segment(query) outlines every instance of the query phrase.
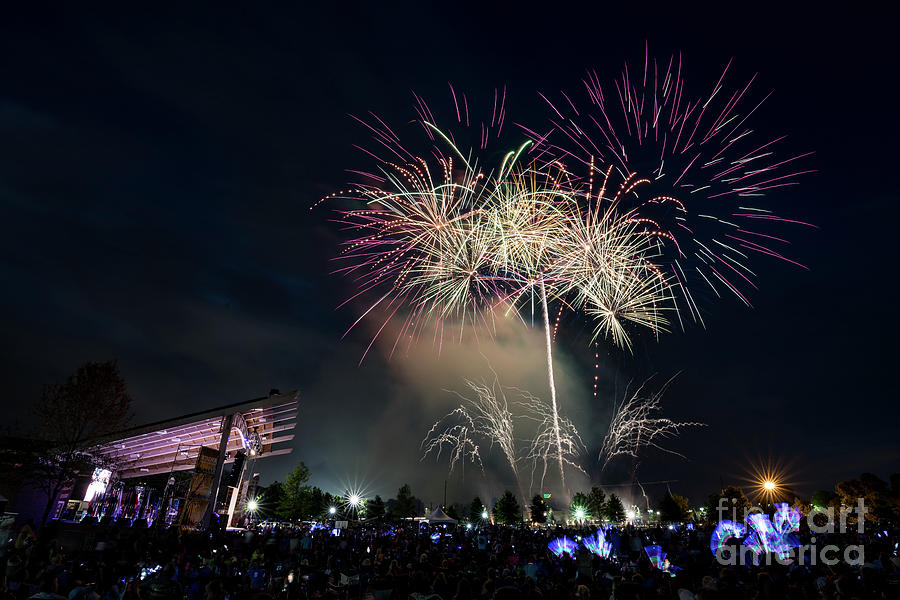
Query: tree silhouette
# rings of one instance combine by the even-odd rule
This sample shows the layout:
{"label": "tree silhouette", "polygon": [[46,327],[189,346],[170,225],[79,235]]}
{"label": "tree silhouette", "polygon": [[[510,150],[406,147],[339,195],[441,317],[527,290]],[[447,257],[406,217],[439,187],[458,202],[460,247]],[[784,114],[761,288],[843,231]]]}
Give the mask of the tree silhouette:
{"label": "tree silhouette", "polygon": [[385,513],[385,503],[379,494],[366,502],[366,518],[379,519],[384,517]]}
{"label": "tree silhouette", "polygon": [[401,518],[414,517],[416,512],[415,507],[415,499],[408,484],[404,484],[399,489],[393,509],[393,516]]}
{"label": "tree silhouette", "polygon": [[589,514],[597,518],[602,517],[604,513],[603,510],[606,498],[604,491],[599,486],[593,486],[588,495],[588,500]]}
{"label": "tree silhouette", "polygon": [[29,480],[46,495],[46,504],[41,523],[46,522],[54,503],[64,488],[72,483],[76,477],[90,474],[94,468],[110,466],[97,458],[92,450],[101,443],[106,435],[123,430],[130,426],[133,415],[131,408],[132,400],[127,391],[127,386],[118,369],[117,361],[87,362],[64,382],[44,386],[41,397],[33,410],[40,427],[38,437],[42,443],[32,446],[33,455],[27,467]]}
{"label": "tree silhouette", "polygon": [[498,522],[509,525],[521,522],[522,518],[522,513],[521,508],[512,492],[506,490],[498,500],[493,509],[494,517]]}
{"label": "tree silhouette", "polygon": [[622,522],[625,518],[625,508],[620,498],[615,494],[610,494],[604,508],[604,514],[609,521],[615,523]]}
{"label": "tree silhouette", "polygon": [[660,519],[665,522],[682,522],[688,517],[688,499],[684,497],[673,494],[667,490],[659,505]]}
{"label": "tree silhouette", "polygon": [[469,508],[469,513],[468,517],[470,522],[477,523],[482,519],[482,514],[486,508],[480,497],[476,496],[472,501]]}

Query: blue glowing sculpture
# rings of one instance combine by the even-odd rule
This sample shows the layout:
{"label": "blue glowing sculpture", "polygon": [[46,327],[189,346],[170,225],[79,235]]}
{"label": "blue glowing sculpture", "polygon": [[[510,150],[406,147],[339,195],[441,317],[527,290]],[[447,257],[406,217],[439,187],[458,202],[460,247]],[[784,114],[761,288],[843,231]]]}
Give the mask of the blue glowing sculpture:
{"label": "blue glowing sculpture", "polygon": [[610,556],[612,549],[612,544],[606,540],[604,530],[600,527],[595,535],[587,537],[582,540],[583,545],[592,553],[603,558],[607,558]]}
{"label": "blue glowing sculpture", "polygon": [[744,537],[745,533],[745,528],[741,523],[733,522],[729,520],[721,520],[718,524],[711,536],[710,541],[710,549],[715,555],[724,545],[726,540],[731,537],[738,538]]}
{"label": "blue glowing sculpture", "polygon": [[567,537],[563,536],[564,537],[557,538],[548,543],[548,548],[555,556],[562,556],[565,552],[571,556],[574,556],[575,551],[577,548],[577,543]]}

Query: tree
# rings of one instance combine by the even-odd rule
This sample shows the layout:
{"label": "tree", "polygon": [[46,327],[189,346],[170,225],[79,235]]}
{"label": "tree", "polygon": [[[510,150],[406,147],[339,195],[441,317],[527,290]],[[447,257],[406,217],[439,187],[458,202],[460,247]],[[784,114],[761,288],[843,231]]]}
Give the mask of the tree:
{"label": "tree", "polygon": [[743,522],[745,516],[745,512],[752,506],[750,501],[741,488],[734,486],[727,486],[717,493],[710,494],[705,505],[706,513],[706,519],[711,522],[717,522],[723,519],[732,520]]}
{"label": "tree", "polygon": [[583,520],[589,518],[592,516],[589,509],[590,504],[590,500],[588,496],[581,492],[574,494],[569,509],[569,516],[578,520]]}
{"label": "tree", "polygon": [[385,504],[380,495],[376,495],[375,497],[367,501],[366,506],[366,517],[372,519],[380,519],[384,517],[385,513]]}
{"label": "tree", "polygon": [[530,509],[531,517],[531,521],[534,523],[546,523],[547,519],[547,514],[548,508],[546,503],[540,495],[535,495],[532,500]]}
{"label": "tree", "polygon": [[[882,519],[890,519],[900,513],[900,508],[897,497],[887,483],[872,473],[864,473],[857,479],[839,482],[835,487],[842,503],[849,508],[856,508],[861,498],[867,510],[865,514],[866,519],[875,522]],[[855,512],[850,518],[850,522],[855,522]]]}
{"label": "tree", "polygon": [[274,481],[273,483],[264,488],[259,496],[259,515],[266,518],[272,517],[277,515],[283,496],[283,489],[280,482]]}
{"label": "tree", "polygon": [[684,497],[673,494],[668,489],[659,505],[660,519],[665,522],[683,522],[688,517],[688,499]]}
{"label": "tree", "polygon": [[309,501],[310,489],[305,485],[311,474],[304,462],[299,461],[281,484],[282,494],[278,510],[279,516],[286,519],[302,519],[309,508]]}
{"label": "tree", "polygon": [[33,459],[28,467],[28,479],[46,494],[46,504],[41,523],[46,522],[54,503],[66,485],[72,483],[77,476],[90,473],[93,469],[110,466],[95,456],[92,450],[103,441],[105,435],[126,429],[131,423],[133,416],[131,408],[132,401],[125,382],[118,371],[117,360],[105,362],[87,362],[64,382],[44,386],[41,397],[33,410],[40,427],[39,437],[45,443],[35,445]]}
{"label": "tree", "polygon": [[610,494],[604,507],[604,515],[610,522],[617,523],[623,521],[625,518],[625,509],[623,504],[619,497],[615,494]]}
{"label": "tree", "polygon": [[323,517],[328,507],[333,501],[329,494],[325,493],[319,487],[312,487],[309,491],[304,503],[303,510],[304,518],[311,519],[319,519]]}
{"label": "tree", "polygon": [[408,484],[404,484],[399,488],[394,509],[394,516],[399,518],[414,517],[416,513],[415,508],[415,499]]}
{"label": "tree", "polygon": [[460,520],[460,516],[454,505],[450,505],[445,508],[445,514],[450,517],[458,521]]}
{"label": "tree", "polygon": [[834,506],[839,497],[836,493],[830,490],[818,490],[812,494],[810,501],[813,506],[819,509],[824,509],[830,506]]}
{"label": "tree", "polygon": [[486,509],[486,508],[480,497],[476,496],[472,501],[469,508],[469,521],[475,523],[482,521],[482,514]]}
{"label": "tree", "polygon": [[521,522],[522,518],[522,513],[521,508],[512,492],[506,490],[498,500],[493,509],[494,517],[498,522],[509,525]]}
{"label": "tree", "polygon": [[604,491],[599,486],[592,486],[592,487],[588,495],[588,502],[589,514],[597,518],[602,517],[604,504],[606,499]]}

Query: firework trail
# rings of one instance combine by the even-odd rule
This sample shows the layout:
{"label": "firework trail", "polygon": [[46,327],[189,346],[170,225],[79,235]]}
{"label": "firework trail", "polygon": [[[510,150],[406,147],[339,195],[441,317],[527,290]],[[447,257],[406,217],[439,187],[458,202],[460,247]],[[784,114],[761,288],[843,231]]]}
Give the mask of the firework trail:
{"label": "firework trail", "polygon": [[[441,428],[448,420],[463,419],[466,436],[474,435],[487,441],[490,447],[498,446],[512,471],[518,485],[521,497],[525,497],[521,484],[518,463],[518,456],[514,431],[513,415],[510,411],[505,389],[501,384],[496,373],[491,369],[493,376],[491,383],[481,382],[465,379],[465,383],[473,396],[464,395],[456,391],[447,390],[461,400],[462,404],[433,425],[422,444],[425,451],[423,458],[435,450],[439,456],[441,443],[448,443],[453,447],[459,447],[462,440],[460,426],[452,425],[442,430]],[[461,455],[451,454],[450,472]],[[468,436],[465,441],[477,450],[477,447]]]}
{"label": "firework trail", "polygon": [[580,308],[597,323],[593,339],[602,336],[630,349],[630,340],[623,323],[627,321],[658,331],[664,330],[667,322],[663,315],[670,297],[668,280],[651,261],[661,244],[671,238],[660,232],[653,221],[628,214],[618,215],[616,209],[621,197],[629,195],[640,182],[631,182],[620,187],[610,199],[606,197],[606,180],[595,196],[592,186],[572,186],[564,169],[538,173],[532,169],[509,174],[493,197],[501,199],[490,206],[488,222],[496,238],[496,268],[517,284],[512,290],[512,306],[520,308],[529,298],[533,315],[535,295],[539,303],[544,331],[548,383],[550,391],[550,421],[547,426],[555,448],[544,456],[555,456],[563,490],[567,490],[565,480],[565,457],[571,454],[564,439],[554,374],[551,326],[549,312],[551,302],[559,301],[561,314],[563,307]]}
{"label": "firework trail", "polygon": [[677,422],[661,416],[661,398],[672,381],[671,378],[659,391],[645,394],[644,389],[650,380],[643,383],[630,397],[626,394],[622,402],[615,407],[614,414],[606,435],[602,443],[599,458],[602,472],[615,457],[626,455],[636,459],[641,451],[646,448],[654,448],[684,458],[680,453],[665,448],[660,444],[665,440],[678,436],[683,428],[692,427],[702,427],[707,425],[697,422]]}
{"label": "firework trail", "polygon": [[518,390],[522,399],[517,403],[525,409],[524,418],[537,422],[537,430],[524,457],[532,462],[532,488],[534,483],[534,472],[540,467],[540,486],[543,490],[546,476],[550,465],[554,463],[570,467],[582,473],[586,473],[579,463],[579,459],[586,451],[584,442],[571,420],[558,414],[552,405],[548,406],[543,400],[527,391]]}
{"label": "firework trail", "polygon": [[553,180],[533,171],[520,171],[513,174],[500,185],[493,204],[490,208],[492,231],[497,241],[496,263],[500,271],[512,275],[512,279],[520,284],[513,289],[513,306],[520,305],[527,296],[533,316],[534,296],[537,290],[544,330],[548,385],[551,399],[551,420],[549,433],[557,450],[552,454],[557,457],[562,489],[566,491],[563,444],[553,366],[547,287],[548,282],[555,282],[559,264],[553,254],[553,248],[565,221],[559,208],[568,205],[566,192]]}
{"label": "firework trail", "polygon": [[[484,440],[492,447],[498,445],[515,477],[522,497],[527,497],[521,483],[519,464],[520,456],[515,435],[515,419],[520,418],[538,423],[536,431],[523,458],[531,462],[531,487],[533,488],[535,471],[540,467],[541,475],[540,484],[542,488],[551,465],[562,463],[563,467],[570,467],[585,473],[578,460],[586,450],[583,441],[572,421],[559,415],[555,408],[530,392],[513,387],[503,387],[495,373],[491,383],[464,380],[472,395],[452,391],[463,403],[436,422],[427,433],[422,443],[423,459],[434,453],[438,459],[445,447],[450,449],[450,473],[458,462],[468,460],[479,465],[483,471],[478,440]],[[513,415],[506,390],[514,392],[518,398],[511,403],[523,409],[523,414]]]}
{"label": "firework trail", "polygon": [[[417,96],[419,121],[425,134],[426,159],[402,146],[399,136],[379,119],[366,123],[387,158],[366,149],[378,162],[377,173],[354,172],[366,181],[327,199],[351,203],[352,208],[339,210],[337,220],[348,233],[337,271],[353,279],[358,291],[346,302],[371,295],[374,299],[351,327],[376,310],[385,318],[359,362],[392,319],[402,319],[391,353],[403,342],[408,347],[418,342],[429,323],[434,325],[434,344],[440,349],[446,338],[461,339],[466,325],[489,324],[498,306],[521,317],[529,305],[533,322],[537,302],[544,331],[550,403],[538,419],[541,426],[532,458],[542,457],[544,481],[548,461],[555,461],[564,491],[566,463],[581,469],[571,459],[580,440],[570,421],[561,418],[554,371],[550,304],[558,304],[557,321],[565,308],[586,316],[596,323],[592,342],[602,336],[625,348],[632,347],[627,324],[651,329],[656,334],[667,329],[666,311],[677,311],[671,291],[674,279],[656,265],[666,245],[679,245],[658,219],[639,210],[647,203],[662,207],[682,206],[676,199],[658,195],[641,204],[637,191],[650,182],[629,173],[615,190],[609,185],[611,169],[606,170],[599,190],[594,191],[594,160],[586,182],[574,178],[559,160],[539,170],[533,162],[520,166],[527,144],[505,154],[498,167],[486,172],[477,158],[499,135],[505,113],[501,99],[498,117],[496,97],[490,126],[481,125],[479,143],[466,150],[458,142],[466,137],[438,127],[430,109]],[[448,444],[458,449],[450,467],[473,450],[472,436],[477,415],[464,410],[454,416],[461,420],[428,449],[437,452]],[[468,99],[452,90],[457,123],[464,131],[470,129]]]}
{"label": "firework trail", "polygon": [[536,142],[536,158],[573,161],[590,167],[592,177],[594,159],[615,169],[624,182],[638,173],[646,174],[651,199],[633,198],[631,209],[661,224],[666,232],[680,241],[669,257],[667,268],[692,318],[702,323],[702,316],[690,290],[698,286],[708,287],[719,298],[721,290],[728,290],[749,306],[745,288],[756,288],[754,273],[747,265],[752,254],[765,254],[803,267],[782,253],[787,240],[761,228],[778,224],[810,224],[784,218],[759,204],[759,198],[770,190],[797,185],[799,177],[813,170],[796,168],[797,162],[813,153],[778,154],[784,136],[759,142],[750,126],[751,118],[771,93],[758,102],[752,101],[749,89],[756,75],[745,84],[729,91],[724,81],[731,65],[730,61],[707,96],[693,97],[686,91],[681,55],[660,62],[645,49],[643,68],[635,71],[626,64],[620,78],[605,86],[596,72],[589,72],[583,82],[588,101],[581,105],[562,92],[559,101],[541,95],[552,110],[552,129],[544,134],[522,127]]}
{"label": "firework trail", "polygon": [[474,394],[474,398],[469,398],[457,392],[451,392],[468,404],[474,415],[474,421],[480,433],[489,440],[490,444],[499,446],[518,482],[519,475],[518,470],[513,421],[504,389],[500,384],[499,379],[495,372],[492,384],[478,383],[468,379],[464,382]]}
{"label": "firework trail", "polygon": [[434,453],[438,461],[446,446],[449,454],[449,472],[452,473],[456,464],[460,463],[464,474],[465,462],[468,460],[479,466],[483,472],[483,467],[478,446],[473,437],[478,431],[478,427],[465,406],[461,406],[447,414],[434,424],[425,437],[421,445],[424,452],[421,460],[425,459],[428,455]]}

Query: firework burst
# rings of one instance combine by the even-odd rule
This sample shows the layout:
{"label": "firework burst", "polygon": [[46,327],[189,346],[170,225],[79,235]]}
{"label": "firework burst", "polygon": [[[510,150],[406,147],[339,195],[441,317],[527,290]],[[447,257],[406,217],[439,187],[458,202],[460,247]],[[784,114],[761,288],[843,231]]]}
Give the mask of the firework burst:
{"label": "firework burst", "polygon": [[613,168],[626,183],[635,172],[645,174],[648,186],[642,198],[635,196],[630,209],[662,225],[667,233],[680,241],[669,255],[668,268],[692,317],[702,323],[700,310],[690,291],[699,286],[708,287],[717,296],[727,290],[749,306],[746,288],[756,288],[755,275],[748,265],[751,256],[760,254],[799,264],[782,253],[787,240],[761,228],[783,223],[809,225],[798,220],[783,218],[761,204],[760,197],[774,189],[795,186],[801,176],[813,171],[795,166],[812,153],[792,154],[779,151],[783,137],[760,141],[751,127],[752,117],[771,93],[758,102],[751,100],[750,88],[755,76],[745,84],[729,90],[725,82],[731,61],[706,96],[691,97],[684,79],[681,55],[661,61],[651,57],[646,47],[642,68],[635,70],[626,64],[620,77],[607,86],[596,72],[589,72],[583,82],[587,99],[582,105],[563,92],[558,100],[542,96],[551,108],[552,131],[541,134],[526,127],[522,127],[536,142],[536,158],[571,161],[587,166],[594,177],[594,159]]}

